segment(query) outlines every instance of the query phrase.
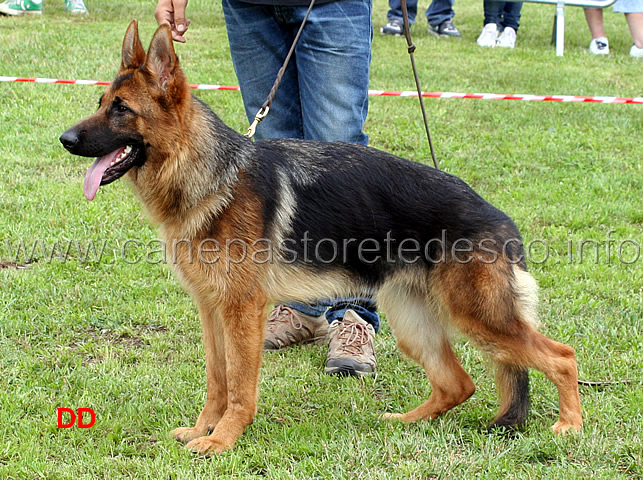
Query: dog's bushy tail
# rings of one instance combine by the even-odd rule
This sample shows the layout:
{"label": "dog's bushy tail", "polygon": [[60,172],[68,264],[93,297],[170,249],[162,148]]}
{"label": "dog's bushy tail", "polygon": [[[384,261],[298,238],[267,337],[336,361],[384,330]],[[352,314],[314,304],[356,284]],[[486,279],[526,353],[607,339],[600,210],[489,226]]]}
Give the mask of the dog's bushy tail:
{"label": "dog's bushy tail", "polygon": [[496,372],[496,384],[499,390],[501,403],[498,415],[489,428],[494,429],[501,427],[511,430],[519,428],[525,423],[529,408],[529,381],[528,370],[524,367],[505,364],[498,364]]}
{"label": "dog's bushy tail", "polygon": [[[524,366],[516,363],[510,364],[498,361],[496,365],[496,383],[500,396],[500,408],[497,416],[490,428],[504,427],[508,429],[515,429],[521,427],[525,422],[529,408],[529,382],[528,369]],[[514,300],[513,311],[525,328],[537,329],[539,325],[537,312],[538,296],[538,286],[535,279],[523,268],[514,264],[512,268],[513,278],[511,287]]]}

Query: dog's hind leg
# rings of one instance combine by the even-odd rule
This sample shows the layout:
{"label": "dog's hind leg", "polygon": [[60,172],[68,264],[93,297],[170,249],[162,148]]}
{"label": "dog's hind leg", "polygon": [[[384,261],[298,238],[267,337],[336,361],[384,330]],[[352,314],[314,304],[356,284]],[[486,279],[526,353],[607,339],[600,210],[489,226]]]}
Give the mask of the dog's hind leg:
{"label": "dog's hind leg", "polygon": [[431,385],[432,391],[428,400],[418,407],[404,414],[385,414],[382,418],[400,420],[404,422],[412,422],[421,419],[433,419],[468,399],[475,392],[475,387],[470,377],[462,367],[451,347],[445,327],[440,316],[439,310],[426,300],[424,292],[417,291],[403,282],[396,282],[384,286],[378,295],[378,303],[384,312],[396,338],[400,349],[424,368]]}
{"label": "dog's hind leg", "polygon": [[499,365],[498,377],[501,396],[501,409],[493,425],[511,426],[524,420],[528,403],[526,369],[534,368],[542,372],[556,385],[559,395],[559,420],[552,428],[557,433],[563,433],[569,430],[581,430],[582,420],[577,381],[577,365],[573,348],[550,339],[536,331],[535,309],[537,286],[532,277],[522,269],[499,260],[492,264],[473,261],[466,265],[456,263],[441,265],[436,287],[443,302],[449,310],[452,323],[475,343]]}
{"label": "dog's hind leg", "polygon": [[[224,350],[225,371],[216,375],[225,375],[227,391],[225,408],[211,434],[194,439],[185,447],[202,454],[215,452],[219,453],[232,447],[244,430],[253,420],[256,414],[259,376],[262,352],[266,310],[266,296],[258,291],[251,294],[246,293],[235,295],[231,293],[226,296],[225,304],[220,307],[220,324],[222,328],[218,333],[222,339],[216,339],[217,347],[223,342]],[[221,384],[218,380],[208,378],[208,388],[212,384],[220,388]],[[212,411],[219,415],[220,402],[214,399],[215,403]]]}
{"label": "dog's hind leg", "polygon": [[186,443],[205,435],[214,429],[225,412],[227,404],[226,366],[224,338],[220,320],[214,313],[214,308],[203,301],[199,303],[199,308],[206,361],[207,385],[207,399],[194,427],[183,427],[175,429],[171,433],[177,440]]}
{"label": "dog's hind leg", "polygon": [[[526,380],[525,368],[534,368],[544,373],[557,387],[559,396],[559,420],[552,428],[557,433],[564,433],[569,430],[580,431],[583,423],[577,381],[577,365],[573,348],[550,339],[539,333],[529,325],[524,325],[519,335],[484,331],[475,335],[476,341],[485,351],[492,351],[491,355],[501,366],[500,376],[501,408],[497,418],[491,426],[512,426],[523,422],[527,407]],[[501,377],[505,377],[504,386]]]}

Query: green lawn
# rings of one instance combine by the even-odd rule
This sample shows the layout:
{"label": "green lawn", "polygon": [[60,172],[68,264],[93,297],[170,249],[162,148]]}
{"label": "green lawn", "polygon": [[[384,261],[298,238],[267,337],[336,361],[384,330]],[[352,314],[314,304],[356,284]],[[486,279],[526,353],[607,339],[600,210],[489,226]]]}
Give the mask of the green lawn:
{"label": "green lawn", "polygon": [[[414,408],[429,395],[429,388],[420,368],[400,355],[386,322],[376,340],[378,375],[361,380],[332,378],[324,375],[325,348],[299,347],[264,357],[258,415],[232,452],[206,459],[189,453],[167,435],[172,428],[193,424],[205,397],[204,358],[196,309],[154,249],[156,234],[124,181],[103,188],[94,203],[83,200],[82,181],[88,162],[65,153],[57,138],[67,127],[94,110],[103,87],[0,83],[0,266],[34,260],[24,268],[0,268],[0,478],[21,479],[150,478],[167,479],[244,478],[445,478],[613,479],[641,477],[643,272],[640,246],[643,241],[643,105],[624,105],[441,99],[425,99],[433,138],[441,168],[457,175],[514,218],[531,248],[529,267],[541,284],[543,332],[576,348],[581,379],[618,383],[580,387],[586,427],[581,435],[558,438],[549,430],[557,416],[557,396],[552,384],[537,372],[532,373],[532,408],[525,431],[511,438],[484,431],[498,407],[492,377],[479,353],[463,341],[455,349],[479,388],[470,400],[438,420],[408,426],[378,421],[380,413]],[[464,39],[437,40],[427,34],[423,19],[413,30],[423,90],[432,91],[624,96],[643,96],[643,61],[628,57],[631,38],[622,14],[605,13],[612,54],[598,59],[586,53],[590,39],[581,8],[566,8],[566,56],[556,57],[550,39],[554,6],[526,4],[516,50],[480,49],[474,42],[482,26],[482,1],[457,0],[455,21]],[[111,80],[119,66],[121,38],[131,18],[138,18],[144,45],[155,31],[154,2],[138,0],[87,3],[91,16],[68,18],[61,2],[47,0],[42,18],[0,18],[0,75],[34,77]],[[191,0],[189,42],[176,47],[191,83],[235,84],[219,2]],[[416,98],[372,97],[367,129],[373,146],[425,163],[431,162]],[[414,90],[405,41],[375,34],[371,89]],[[224,120],[240,132],[248,128],[238,92],[197,92]],[[92,407],[97,423],[90,429],[57,429],[57,407]],[[375,28],[385,23],[386,1],[375,0]],[[27,251],[15,253],[21,241]]]}

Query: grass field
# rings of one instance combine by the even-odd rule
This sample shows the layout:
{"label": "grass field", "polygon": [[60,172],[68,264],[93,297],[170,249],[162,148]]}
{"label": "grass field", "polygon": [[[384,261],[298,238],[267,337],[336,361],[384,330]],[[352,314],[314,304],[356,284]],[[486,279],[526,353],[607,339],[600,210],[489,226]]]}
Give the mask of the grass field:
{"label": "grass field", "polygon": [[[103,87],[0,83],[0,356],[0,479],[140,479],[271,478],[467,479],[472,478],[634,479],[643,476],[641,440],[643,419],[642,356],[643,230],[643,105],[426,99],[437,156],[444,170],[457,175],[514,218],[530,248],[529,267],[541,284],[541,315],[544,333],[575,348],[582,380],[616,383],[580,387],[586,427],[581,435],[558,438],[549,430],[557,416],[557,396],[552,384],[539,373],[532,372],[532,410],[525,430],[514,437],[485,433],[498,405],[492,377],[478,352],[461,340],[455,349],[479,389],[469,401],[437,420],[407,426],[378,421],[380,413],[414,408],[429,395],[429,388],[420,368],[400,355],[386,322],[376,340],[378,373],[363,380],[332,378],[324,375],[325,348],[299,347],[264,357],[258,415],[232,452],[207,459],[190,454],[167,435],[172,428],[194,423],[205,397],[204,358],[196,309],[161,259],[155,232],[123,181],[103,188],[94,203],[83,200],[82,183],[88,161],[67,155],[57,138],[68,126],[93,111]],[[623,15],[605,12],[612,54],[598,59],[586,53],[590,39],[581,8],[567,8],[565,57],[556,57],[550,39],[554,6],[526,4],[516,50],[480,49],[474,42],[482,26],[482,1],[457,0],[455,21],[464,39],[437,40],[427,34],[423,21],[413,28],[423,90],[434,91],[626,96],[643,96],[643,61],[628,57],[631,40]],[[119,64],[121,38],[131,18],[139,19],[144,45],[154,32],[153,3],[140,0],[87,1],[90,17],[68,18],[60,1],[47,0],[42,18],[0,18],[0,76],[112,80]],[[192,21],[188,44],[176,46],[191,83],[235,84],[219,2],[191,0],[189,10]],[[366,129],[372,146],[421,162],[431,162],[416,99],[373,97]],[[374,35],[371,89],[414,90],[405,42]],[[247,128],[238,92],[197,92],[228,123],[240,132]],[[56,408],[93,408],[97,421],[91,429],[57,429]],[[375,0],[375,28],[385,23],[386,2]]]}

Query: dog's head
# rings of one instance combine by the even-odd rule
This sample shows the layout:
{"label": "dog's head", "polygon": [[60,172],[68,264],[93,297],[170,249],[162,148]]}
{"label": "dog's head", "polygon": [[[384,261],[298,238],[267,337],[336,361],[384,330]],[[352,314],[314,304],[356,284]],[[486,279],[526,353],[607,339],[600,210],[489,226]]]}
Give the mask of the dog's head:
{"label": "dog's head", "polygon": [[181,109],[190,93],[186,78],[181,70],[172,43],[169,25],[161,25],[154,34],[146,55],[140,41],[136,19],[130,23],[124,38],[121,67],[115,79],[100,98],[98,110],[92,115],[76,124],[61,135],[60,141],[71,154],[87,157],[98,157],[87,172],[84,184],[84,195],[89,200],[93,200],[99,187],[112,182],[130,171],[136,175],[141,168],[155,168],[149,158],[162,158],[162,153],[171,150],[175,134],[162,126],[175,124]]}

